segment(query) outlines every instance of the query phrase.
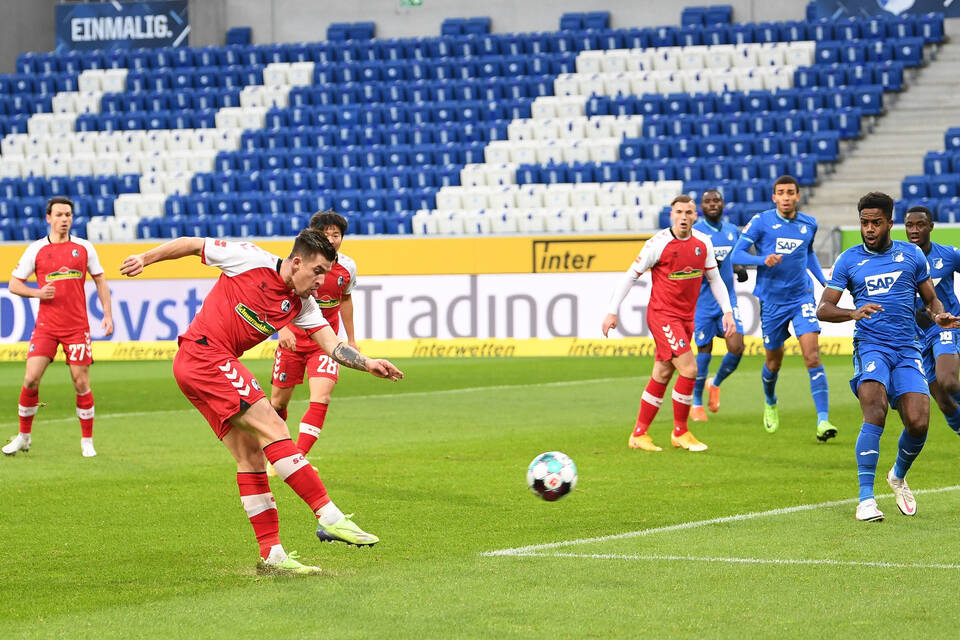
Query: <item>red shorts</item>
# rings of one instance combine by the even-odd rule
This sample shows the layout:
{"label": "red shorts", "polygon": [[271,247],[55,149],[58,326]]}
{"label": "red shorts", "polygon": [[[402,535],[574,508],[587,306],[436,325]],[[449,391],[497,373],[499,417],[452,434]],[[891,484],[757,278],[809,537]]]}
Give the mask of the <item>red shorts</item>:
{"label": "red shorts", "polygon": [[230,419],[265,396],[258,382],[245,366],[229,354],[216,348],[185,340],[181,344],[173,362],[173,373],[179,387],[186,397],[203,415],[220,440],[228,433],[232,426]]}
{"label": "red shorts", "polygon": [[647,313],[647,321],[655,343],[655,361],[668,361],[691,349],[691,344],[694,333],[694,319],[682,320],[675,317],[665,316],[654,313]]}
{"label": "red shorts", "polygon": [[315,378],[319,377],[331,379],[336,383],[339,376],[339,364],[320,349],[314,349],[306,352],[292,351],[278,347],[276,353],[272,377],[272,385],[281,388],[292,388],[303,382],[305,370],[309,378]]}
{"label": "red shorts", "polygon": [[52,360],[56,356],[58,345],[62,346],[68,365],[90,365],[93,361],[90,335],[88,331],[78,331],[73,333],[59,334],[54,334],[41,329],[35,329],[31,337],[28,349],[28,357],[41,356],[48,357]]}

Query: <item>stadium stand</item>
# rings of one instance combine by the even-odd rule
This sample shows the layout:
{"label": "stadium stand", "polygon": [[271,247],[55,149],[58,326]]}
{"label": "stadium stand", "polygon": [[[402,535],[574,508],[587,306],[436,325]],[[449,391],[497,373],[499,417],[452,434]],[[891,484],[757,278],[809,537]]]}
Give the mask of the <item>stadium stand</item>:
{"label": "stadium stand", "polygon": [[923,165],[924,174],[904,177],[901,187],[902,198],[897,201],[895,208],[895,220],[902,223],[906,210],[915,205],[927,206],[936,216],[935,222],[948,223],[960,222],[960,127],[952,127],[944,133],[944,151],[930,151],[925,154]]}
{"label": "stadium stand", "polygon": [[725,8],[685,9],[682,26],[611,30],[609,13],[565,14],[557,32],[491,34],[489,19],[448,19],[439,38],[374,39],[372,23],[330,25],[327,42],[79,53],[22,53],[15,75],[0,76],[0,240],[31,240],[44,232],[41,209],[47,196],[63,192],[76,200],[77,226],[98,241],[210,234],[239,237],[293,234],[316,209],[334,208],[349,218],[352,233],[492,233],[641,230],[662,226],[663,206],[680,190],[696,197],[704,188],[722,189],[729,219],[739,225],[767,205],[769,186],[777,174],[792,173],[804,184],[816,184],[822,163],[837,162],[844,140],[861,137],[863,119],[884,112],[884,92],[904,89],[904,69],[923,63],[924,44],[943,40],[943,15],[733,24]]}

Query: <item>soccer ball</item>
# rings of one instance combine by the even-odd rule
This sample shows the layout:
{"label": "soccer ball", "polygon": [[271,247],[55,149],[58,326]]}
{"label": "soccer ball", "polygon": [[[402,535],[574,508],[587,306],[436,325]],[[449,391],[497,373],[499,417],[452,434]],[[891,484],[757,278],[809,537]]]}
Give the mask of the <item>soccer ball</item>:
{"label": "soccer ball", "polygon": [[578,476],[576,466],[570,457],[560,452],[554,451],[540,454],[529,465],[526,476],[528,486],[534,494],[548,501],[555,501],[569,493],[576,485]]}

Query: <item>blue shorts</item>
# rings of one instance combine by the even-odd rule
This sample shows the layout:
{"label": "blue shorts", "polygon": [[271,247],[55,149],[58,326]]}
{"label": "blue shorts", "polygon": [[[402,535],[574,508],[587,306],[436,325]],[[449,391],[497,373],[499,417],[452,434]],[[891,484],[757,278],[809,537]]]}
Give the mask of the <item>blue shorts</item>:
{"label": "blue shorts", "polygon": [[[724,333],[722,322],[723,312],[721,311],[712,314],[708,313],[701,313],[698,306],[695,316],[695,325],[694,336],[696,346],[700,347],[711,343],[715,337],[724,338]],[[737,332],[742,335],[744,333],[738,306],[733,305],[732,309]]]}
{"label": "blue shorts", "polygon": [[927,395],[929,391],[924,373],[920,350],[915,347],[895,347],[877,344],[861,344],[854,340],[854,376],[849,382],[854,395],[858,395],[859,385],[868,380],[879,381],[886,389],[889,405],[895,409],[899,398],[906,393],[921,393]]}
{"label": "blue shorts", "polygon": [[958,339],[960,339],[960,331],[953,329],[941,329],[940,331],[932,332],[926,335],[922,355],[922,360],[927,382],[932,384],[936,379],[935,363],[938,357],[945,354],[960,355],[960,349],[958,349]]}
{"label": "blue shorts", "polygon": [[761,303],[760,312],[764,347],[768,350],[776,350],[782,347],[789,335],[789,323],[793,323],[793,332],[796,337],[813,332],[819,333],[821,329],[816,316],[816,305],[811,293],[807,298],[787,304],[781,304]]}

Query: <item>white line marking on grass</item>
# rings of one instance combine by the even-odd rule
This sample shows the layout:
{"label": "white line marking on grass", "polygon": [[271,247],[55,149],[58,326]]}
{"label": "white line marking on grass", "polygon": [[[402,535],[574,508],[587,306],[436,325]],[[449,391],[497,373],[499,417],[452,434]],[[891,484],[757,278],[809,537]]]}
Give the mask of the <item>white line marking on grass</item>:
{"label": "white line marking on grass", "polygon": [[[471,387],[415,392],[361,395],[351,396],[334,396],[337,403],[359,400],[392,399],[397,399],[489,391],[499,391],[540,387],[559,387],[574,386],[584,384],[594,384],[645,379],[639,376],[626,376],[536,383],[509,385],[495,385]],[[164,414],[183,414],[196,413],[196,409],[192,408],[112,413],[97,413],[97,420],[134,418]],[[40,423],[52,423],[73,422],[78,419],[74,416],[44,420],[39,413]],[[0,427],[17,426],[19,422],[2,421]],[[293,400],[290,404],[308,404],[308,399]]]}
{"label": "white line marking on grass", "polygon": [[[763,511],[682,523],[616,534],[519,547],[483,552],[482,556],[513,556],[532,555],[540,551],[565,547],[640,537],[661,533],[697,528],[710,525],[741,521],[770,516],[777,516],[855,503],[859,500],[854,498],[813,504],[800,505]],[[914,490],[913,494],[927,494],[956,491],[960,489],[960,484],[936,489]],[[884,494],[881,498],[893,497],[893,494]]]}
{"label": "white line marking on grass", "polygon": [[557,552],[558,553],[516,553],[513,557],[564,558],[663,561],[685,561],[715,563],[791,565],[816,565],[861,567],[960,570],[960,565],[956,564],[924,563],[897,563],[874,561],[846,561],[827,559],[774,559],[723,557],[709,557],[685,555],[670,555],[648,554],[641,555],[623,554],[582,554]]}

